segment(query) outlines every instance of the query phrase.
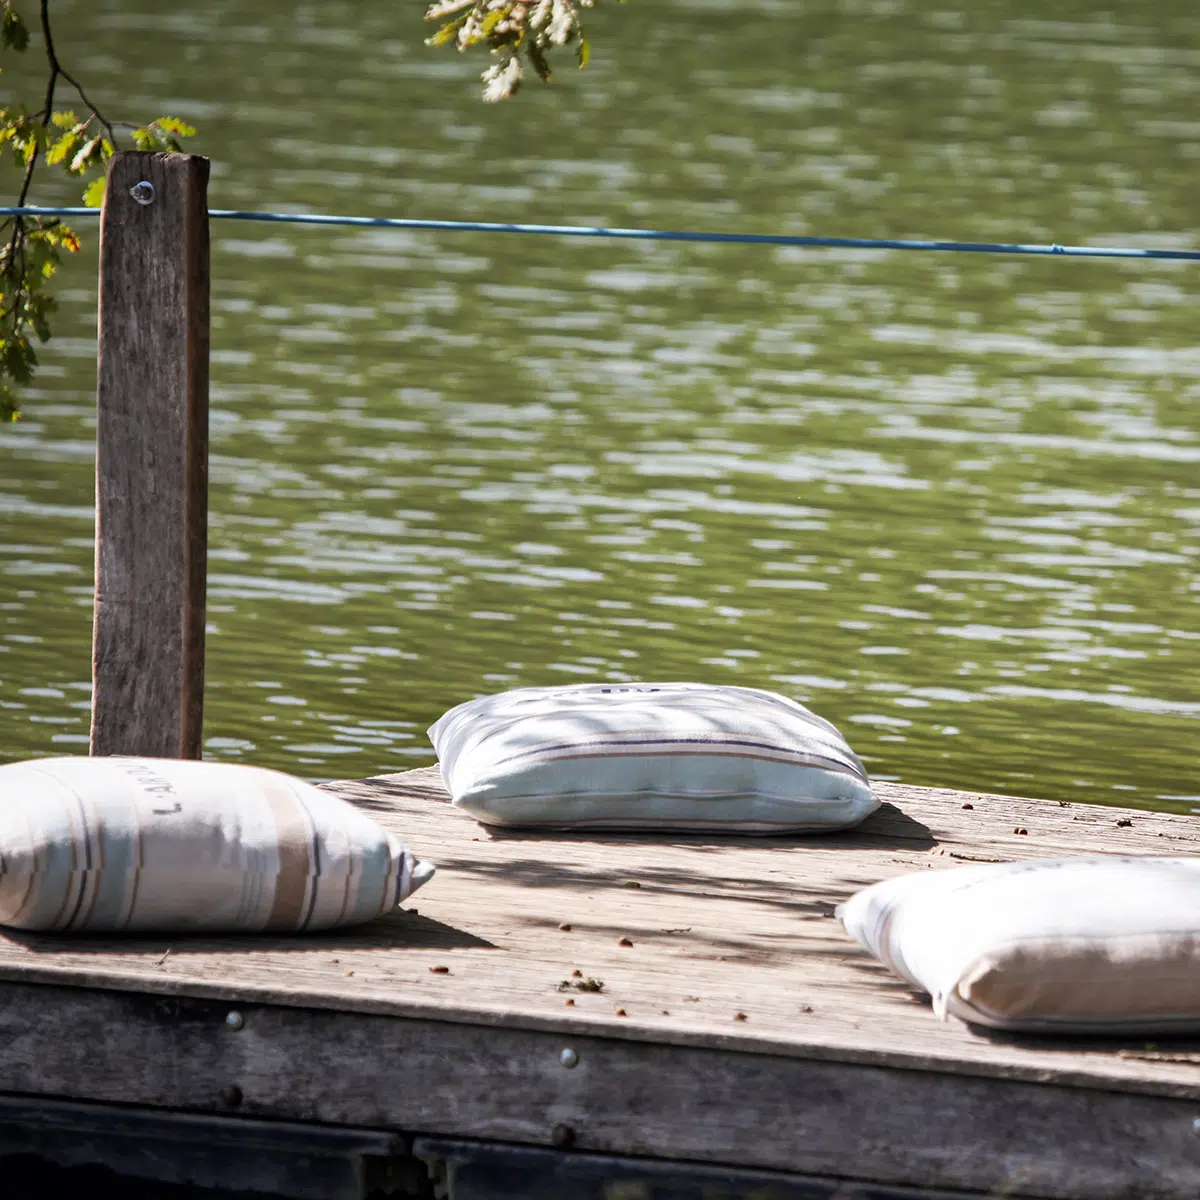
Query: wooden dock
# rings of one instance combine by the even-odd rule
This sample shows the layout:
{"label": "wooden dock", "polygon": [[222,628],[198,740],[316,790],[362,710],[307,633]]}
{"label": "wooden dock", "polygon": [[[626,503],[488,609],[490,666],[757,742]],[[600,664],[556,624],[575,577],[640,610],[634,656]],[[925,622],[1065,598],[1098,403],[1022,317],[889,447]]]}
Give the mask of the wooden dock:
{"label": "wooden dock", "polygon": [[[11,1200],[14,1156],[32,1153],[60,1164],[113,1167],[130,1176],[315,1200],[362,1200],[367,1194],[430,1200],[674,1200],[742,1196],[765,1200],[950,1200],[987,1195],[1075,1200],[1196,1200],[1200,1195],[1200,1041],[1153,1044],[1003,1038],[944,1023],[846,936],[832,913],[852,891],[896,873],[1026,857],[1106,852],[1200,854],[1195,819],[879,784],[885,807],[852,835],[784,839],[491,835],[449,804],[434,770],[330,785],[393,829],[440,872],[405,910],[346,934],[305,937],[103,941],[9,933],[0,939],[0,1197]],[[192,156],[118,152],[110,165],[103,220],[99,325],[97,596],[93,650],[93,753],[198,755],[203,704],[208,380],[207,163]],[[132,192],[153,183],[152,204]]]}
{"label": "wooden dock", "polygon": [[26,1137],[87,1162],[115,1144],[217,1147],[211,1162],[183,1170],[179,1178],[216,1179],[227,1148],[249,1139],[259,1164],[336,1161],[342,1174],[294,1173],[293,1195],[351,1196],[387,1175],[397,1193],[414,1154],[433,1162],[453,1200],[509,1195],[607,1196],[597,1178],[634,1181],[620,1196],[1025,1196],[1083,1200],[1193,1200],[1200,1195],[1200,1042],[1068,1042],[988,1035],[943,1022],[845,935],[832,912],[855,889],[897,873],[1011,859],[1089,853],[1200,854],[1200,825],[1186,817],[878,784],[884,807],[852,835],[772,839],[545,835],[489,832],[449,804],[434,768],[330,786],[394,830],[440,872],[401,912],[344,934],[278,939],[84,941],[13,934],[0,938],[0,1148]]}

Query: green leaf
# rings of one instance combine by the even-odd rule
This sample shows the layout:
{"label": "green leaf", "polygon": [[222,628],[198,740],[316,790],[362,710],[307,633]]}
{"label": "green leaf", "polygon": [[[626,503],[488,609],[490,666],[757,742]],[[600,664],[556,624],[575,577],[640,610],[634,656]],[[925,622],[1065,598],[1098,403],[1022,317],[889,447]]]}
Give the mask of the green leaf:
{"label": "green leaf", "polygon": [[42,279],[47,279],[53,275],[58,262],[58,253],[52,239],[45,230],[32,230],[26,237],[24,247],[24,281],[29,293],[26,304],[26,317],[34,306],[34,297],[32,293],[40,286]]}
{"label": "green leaf", "polygon": [[51,339],[52,333],[48,320],[57,307],[56,302],[52,297],[44,296],[39,296],[32,299],[29,308],[29,320],[39,341],[44,343]]}
{"label": "green leaf", "polygon": [[30,36],[28,30],[20,16],[9,6],[5,11],[2,24],[0,28],[0,46],[22,52],[28,47]]}
{"label": "green leaf", "polygon": [[88,207],[98,208],[102,207],[105,194],[105,180],[102,176],[89,182],[83,194],[83,204]]}
{"label": "green leaf", "polygon": [[454,40],[457,36],[459,30],[466,22],[470,14],[468,13],[444,25],[434,34],[426,40],[426,44],[432,46],[442,46]]}
{"label": "green leaf", "polygon": [[81,124],[73,111],[63,111],[61,112],[55,112],[52,116],[52,122],[56,127],[66,130],[81,128]]}
{"label": "green leaf", "polygon": [[180,118],[165,116],[159,118],[153,123],[161,130],[178,135],[180,137],[191,137],[196,135],[197,129]]}
{"label": "green leaf", "polygon": [[550,68],[543,51],[535,42],[530,42],[527,49],[527,55],[530,62],[540,79],[545,83],[549,82],[551,78]]}
{"label": "green leaf", "polygon": [[577,56],[579,69],[585,68],[590,60],[590,43],[584,38],[580,38],[577,50]]}
{"label": "green leaf", "polygon": [[133,131],[132,136],[136,149],[143,152],[156,150],[157,146],[157,140],[155,136],[148,127],[141,127]]}
{"label": "green leaf", "polygon": [[56,165],[63,162],[76,151],[80,143],[80,139],[77,133],[73,130],[64,135],[48,149],[46,160],[49,165]]}
{"label": "green leaf", "polygon": [[32,380],[33,370],[37,362],[37,354],[26,338],[17,336],[7,339],[0,350],[0,371],[10,376],[15,382],[27,384]]}
{"label": "green leaf", "polygon": [[481,30],[484,37],[489,36],[500,23],[511,14],[511,7],[504,8],[491,11],[482,23]]}

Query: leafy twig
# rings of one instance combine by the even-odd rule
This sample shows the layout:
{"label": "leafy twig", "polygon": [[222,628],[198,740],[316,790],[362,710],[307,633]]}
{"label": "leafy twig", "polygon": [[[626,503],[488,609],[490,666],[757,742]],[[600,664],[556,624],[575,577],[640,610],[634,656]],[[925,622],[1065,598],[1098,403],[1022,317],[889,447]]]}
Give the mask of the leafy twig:
{"label": "leafy twig", "polygon": [[[52,31],[49,19],[49,0],[40,0],[41,25],[45,42],[45,49],[51,73],[51,82],[57,76],[61,76],[74,88],[83,104],[88,108],[104,130],[110,142],[115,145],[116,139],[112,125],[105,118],[87,96],[82,86],[72,74],[62,67],[54,45]],[[51,97],[48,97],[45,109],[48,117],[52,106]]]}
{"label": "leafy twig", "polygon": [[584,37],[580,9],[594,7],[596,0],[439,0],[426,10],[426,20],[444,22],[426,44],[434,46],[454,44],[460,52],[484,44],[497,60],[482,73],[484,101],[494,102],[511,97],[521,85],[526,61],[543,82],[550,82],[551,72],[547,56],[554,49],[575,42],[578,66],[584,68],[590,59],[590,45]]}
{"label": "leafy twig", "polygon": [[[39,19],[47,70],[42,107],[31,115],[20,105],[0,110],[0,150],[7,146],[22,172],[16,207],[26,206],[38,165],[61,166],[72,176],[91,179],[84,192],[84,203],[99,207],[104,195],[103,169],[117,147],[117,128],[130,128],[133,145],[140,150],[180,150],[179,138],[193,135],[196,130],[177,118],[162,117],[142,127],[108,119],[95,105],[76,76],[64,67],[57,52],[50,15],[50,0],[39,0]],[[38,362],[34,341],[45,342],[51,335],[49,320],[56,302],[43,289],[56,272],[63,252],[74,253],[81,249],[77,235],[56,219],[17,215],[0,226],[9,235],[0,250],[0,421],[18,416],[14,387],[30,383]],[[0,51],[25,52],[30,42],[29,30],[14,6],[16,0],[4,0],[0,24]],[[72,87],[87,111],[84,116],[54,109],[58,81],[62,80]]]}

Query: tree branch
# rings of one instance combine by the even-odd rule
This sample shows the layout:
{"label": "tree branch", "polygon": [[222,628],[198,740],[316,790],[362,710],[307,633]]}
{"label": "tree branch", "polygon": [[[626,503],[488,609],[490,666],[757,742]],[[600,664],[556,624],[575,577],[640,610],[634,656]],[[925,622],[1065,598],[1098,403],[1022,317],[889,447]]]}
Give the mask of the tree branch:
{"label": "tree branch", "polygon": [[[81,100],[101,124],[110,142],[115,145],[115,136],[113,126],[90,99],[77,79],[62,66],[58,58],[53,39],[48,10],[49,0],[40,0],[40,8],[41,24],[46,47],[47,58],[51,69],[51,80],[60,75],[75,89]],[[49,109],[52,96],[52,92],[47,101],[47,109]]]}
{"label": "tree branch", "polygon": [[[43,108],[41,114],[43,128],[48,127],[52,117],[54,97],[57,80],[61,72],[54,49],[48,9],[49,0],[40,0],[40,17],[50,71],[47,83]],[[17,202],[18,207],[24,206],[29,192],[40,151],[36,143],[27,162]],[[10,253],[23,227],[22,218],[18,216],[14,230],[13,241],[10,241]]]}

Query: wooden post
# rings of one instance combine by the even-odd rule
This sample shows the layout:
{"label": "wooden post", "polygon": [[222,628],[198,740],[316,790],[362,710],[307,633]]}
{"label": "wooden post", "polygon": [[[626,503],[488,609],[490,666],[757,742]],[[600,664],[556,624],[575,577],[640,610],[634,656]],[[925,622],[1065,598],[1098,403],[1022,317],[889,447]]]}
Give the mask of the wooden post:
{"label": "wooden post", "polygon": [[96,580],[94,621],[91,754],[199,758],[202,744],[207,518],[209,316],[208,160],[191,154],[120,152],[109,163],[100,245],[97,441]]}

